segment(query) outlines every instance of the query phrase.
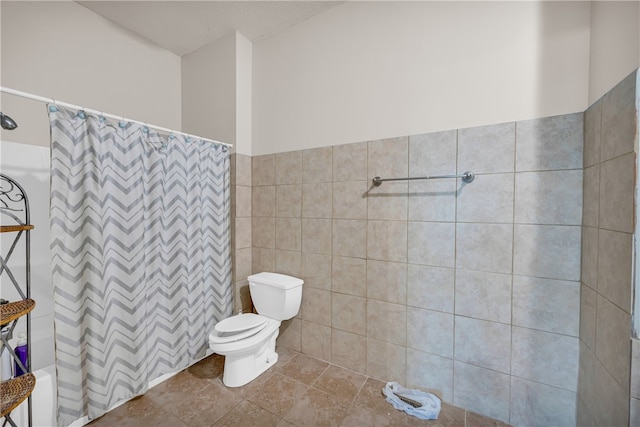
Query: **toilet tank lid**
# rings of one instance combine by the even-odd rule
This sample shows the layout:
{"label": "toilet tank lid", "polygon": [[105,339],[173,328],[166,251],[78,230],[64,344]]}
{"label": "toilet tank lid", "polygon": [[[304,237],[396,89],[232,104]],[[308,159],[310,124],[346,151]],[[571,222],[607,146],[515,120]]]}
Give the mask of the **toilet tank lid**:
{"label": "toilet tank lid", "polygon": [[266,284],[284,289],[291,289],[302,285],[304,282],[303,280],[298,278],[282,274],[269,272],[262,272],[252,275],[248,276],[248,281],[250,282]]}

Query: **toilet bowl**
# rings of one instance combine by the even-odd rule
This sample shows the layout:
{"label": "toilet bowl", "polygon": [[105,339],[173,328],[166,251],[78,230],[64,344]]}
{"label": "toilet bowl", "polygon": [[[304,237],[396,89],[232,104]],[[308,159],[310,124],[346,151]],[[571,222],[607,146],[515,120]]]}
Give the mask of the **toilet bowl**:
{"label": "toilet bowl", "polygon": [[216,326],[227,321],[235,321],[245,317],[254,316],[262,318],[263,322],[259,325],[246,329],[233,330],[227,328],[225,332],[215,328],[209,336],[209,345],[213,352],[226,356],[222,382],[229,387],[237,387],[247,384],[265,371],[278,361],[278,356],[274,349],[281,322],[251,313],[233,316],[220,322]]}
{"label": "toilet bowl", "polygon": [[217,323],[209,336],[209,347],[215,353],[226,356],[223,375],[223,383],[229,387],[237,387],[247,384],[276,363],[278,358],[275,348],[281,322],[296,315],[299,310],[303,280],[288,276],[274,273],[260,273],[248,277],[253,302],[259,314],[263,312],[268,315],[249,313],[232,316]]}

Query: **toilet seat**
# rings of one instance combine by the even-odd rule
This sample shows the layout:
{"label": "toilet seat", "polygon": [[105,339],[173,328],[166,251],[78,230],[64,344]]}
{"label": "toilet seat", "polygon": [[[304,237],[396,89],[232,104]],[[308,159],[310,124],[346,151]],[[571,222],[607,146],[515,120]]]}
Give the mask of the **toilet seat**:
{"label": "toilet seat", "polygon": [[246,313],[229,317],[219,322],[215,325],[214,330],[210,335],[210,342],[215,343],[226,343],[241,340],[252,336],[260,332],[266,327],[268,318],[257,314],[250,313]]}
{"label": "toilet seat", "polygon": [[267,321],[267,317],[252,313],[243,313],[245,314],[240,314],[224,319],[216,324],[214,328],[217,331],[223,333],[235,333],[255,328],[263,324]]}

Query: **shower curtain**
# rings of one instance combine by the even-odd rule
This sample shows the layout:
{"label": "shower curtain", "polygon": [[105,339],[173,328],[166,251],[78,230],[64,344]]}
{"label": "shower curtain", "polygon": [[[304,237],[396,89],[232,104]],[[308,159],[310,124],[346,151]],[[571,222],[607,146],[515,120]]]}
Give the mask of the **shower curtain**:
{"label": "shower curtain", "polygon": [[232,314],[232,292],[229,215],[230,208],[229,154],[227,147],[182,136],[157,134],[142,125],[126,122],[113,123],[102,117],[49,104],[51,135],[51,251],[58,396],[58,423],[63,427],[84,416],[94,420],[119,401],[144,393],[150,381],[165,373],[186,367],[204,355],[208,334],[216,322]]}

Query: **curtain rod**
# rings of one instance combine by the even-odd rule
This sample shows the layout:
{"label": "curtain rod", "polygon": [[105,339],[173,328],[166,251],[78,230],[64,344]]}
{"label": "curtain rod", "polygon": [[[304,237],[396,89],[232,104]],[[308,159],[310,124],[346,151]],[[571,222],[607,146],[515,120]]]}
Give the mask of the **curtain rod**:
{"label": "curtain rod", "polygon": [[183,132],[170,129],[127,118],[120,116],[104,113],[94,109],[90,109],[77,105],[59,101],[54,99],[41,96],[5,87],[0,86],[0,91],[9,94],[41,102],[50,103],[73,109],[79,109],[89,113],[96,114],[108,118],[131,122],[143,125],[149,128],[169,133],[178,134],[222,145],[229,147],[233,147],[234,145],[194,135]]}

